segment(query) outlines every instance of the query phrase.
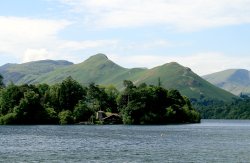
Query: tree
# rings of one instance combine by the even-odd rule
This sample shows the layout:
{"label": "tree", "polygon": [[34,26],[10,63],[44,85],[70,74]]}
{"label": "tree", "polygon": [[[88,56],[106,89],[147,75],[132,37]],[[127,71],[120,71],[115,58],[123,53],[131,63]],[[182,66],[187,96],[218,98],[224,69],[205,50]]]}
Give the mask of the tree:
{"label": "tree", "polygon": [[66,108],[68,110],[73,111],[74,107],[78,102],[78,101],[83,99],[86,94],[86,93],[82,86],[76,81],[72,79],[73,78],[69,76],[68,78],[67,78],[61,83],[59,93],[59,103],[62,108]]}
{"label": "tree", "polygon": [[133,82],[128,80],[124,80],[123,83],[123,84],[125,88],[126,89],[131,90],[129,89],[136,88],[136,86],[134,86]]}
{"label": "tree", "polygon": [[146,84],[142,84],[137,87],[131,84],[132,82],[128,81],[124,82],[126,86],[124,91],[121,94],[118,99],[118,103],[122,116],[124,124],[160,124],[175,123],[194,122],[198,122],[200,118],[199,115],[192,107],[189,100],[185,97],[181,96],[178,90],[173,90],[169,91],[159,86],[147,86]]}
{"label": "tree", "polygon": [[176,104],[180,105],[185,104],[185,102],[182,96],[178,90],[173,89],[173,90],[168,91],[168,95],[170,104]]}
{"label": "tree", "polygon": [[45,121],[46,117],[46,113],[40,102],[40,95],[35,92],[31,90],[26,91],[28,92],[24,92],[24,96],[21,100],[19,106],[16,107],[14,111],[17,115],[17,116],[19,123],[24,124],[42,124],[46,123]]}
{"label": "tree", "polygon": [[20,88],[20,87],[15,85],[12,83],[10,83],[6,88],[1,91],[0,100],[0,115],[4,115],[8,113],[13,112],[14,107],[19,105],[21,98],[23,98],[23,93]]}
{"label": "tree", "polygon": [[132,98],[132,95],[134,91],[135,88],[136,90],[136,86],[133,83],[133,82],[126,80],[125,81],[124,79],[123,84],[125,88],[123,92],[117,97],[118,111],[120,111],[121,112],[128,104]]}
{"label": "tree", "polygon": [[4,86],[3,77],[0,73],[0,88],[3,88]]}
{"label": "tree", "polygon": [[42,106],[46,105],[46,99],[48,95],[49,91],[49,87],[50,88],[48,84],[39,84],[35,86],[41,98],[41,105],[44,105]]}
{"label": "tree", "polygon": [[108,100],[107,102],[108,97],[107,93],[106,93],[104,88],[98,87],[100,86],[93,84],[95,83],[90,83],[88,87],[87,92],[86,100],[88,107],[89,107],[94,110],[97,111],[99,110],[106,111],[106,110],[108,107]]}
{"label": "tree", "polygon": [[46,116],[45,123],[48,124],[58,124],[59,121],[58,116],[58,115],[54,109],[55,108],[45,108],[45,112]]}
{"label": "tree", "polygon": [[60,106],[59,99],[60,93],[59,95],[60,89],[60,84],[56,84],[51,86],[50,86],[49,90],[45,93],[44,102],[47,108],[48,107],[53,108],[57,113],[61,112],[63,108]]}
{"label": "tree", "polygon": [[62,124],[72,124],[73,122],[73,116],[71,111],[70,110],[66,110],[59,113],[59,123]]}
{"label": "tree", "polygon": [[9,113],[5,115],[0,117],[0,124],[6,125],[9,124],[16,124],[16,118],[17,120],[16,116],[16,113]]}
{"label": "tree", "polygon": [[45,103],[47,103],[49,107],[50,107],[54,108],[56,112],[60,112],[64,109],[68,110],[73,111],[75,106],[78,102],[79,100],[83,100],[85,97],[86,93],[86,89],[80,85],[77,81],[73,80],[72,77],[68,77],[60,84],[56,84],[50,87],[50,88],[45,94]]}
{"label": "tree", "polygon": [[93,116],[95,113],[95,111],[87,106],[87,104],[83,101],[79,101],[79,102],[76,106],[73,113],[74,118],[76,122],[87,121],[89,121],[91,116]]}
{"label": "tree", "polygon": [[119,95],[119,91],[112,85],[109,86],[104,88],[105,90],[106,96],[107,94],[106,98],[107,97],[106,101],[107,107],[106,111],[114,113],[118,113],[117,105],[117,101],[116,100]]}
{"label": "tree", "polygon": [[158,79],[158,86],[161,87],[162,85],[162,83],[160,77]]}

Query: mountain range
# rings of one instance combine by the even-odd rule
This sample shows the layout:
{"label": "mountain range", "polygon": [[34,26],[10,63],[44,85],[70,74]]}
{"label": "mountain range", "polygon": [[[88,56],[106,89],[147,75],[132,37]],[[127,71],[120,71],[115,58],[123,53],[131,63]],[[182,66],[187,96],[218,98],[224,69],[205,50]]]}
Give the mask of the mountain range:
{"label": "mountain range", "polygon": [[167,63],[150,69],[142,68],[131,68],[131,69],[122,67],[110,60],[109,60],[107,56],[103,54],[97,54],[92,56],[83,62],[78,64],[74,64],[70,62],[61,60],[59,61],[47,60],[37,61],[20,64],[7,64],[0,67],[0,73],[4,78],[4,82],[7,83],[11,81],[16,84],[34,84],[41,83],[54,84],[60,82],[70,75],[73,78],[83,85],[87,85],[92,82],[101,85],[115,85],[120,91],[123,87],[123,80],[131,80],[137,85],[145,82],[150,85],[156,85],[161,84],[164,88],[171,89],[177,89],[184,95],[190,98],[200,99],[201,98],[215,99],[225,101],[229,101],[237,96],[215,86],[196,74],[189,68],[183,66],[175,62]]}
{"label": "mountain range", "polygon": [[248,70],[242,69],[229,69],[227,70],[226,70],[203,76],[203,78],[215,85],[236,95],[240,95],[242,94],[246,95],[250,95],[250,73]]}
{"label": "mountain range", "polygon": [[60,68],[74,64],[72,63],[67,61],[57,60],[59,61],[47,60],[42,60],[40,61],[30,62],[22,64],[11,64],[9,63],[4,65],[0,67],[0,73],[4,78],[4,83],[12,82],[16,84],[21,84],[28,83],[26,84],[35,83],[32,81],[35,81],[39,76],[55,70],[55,69]]}

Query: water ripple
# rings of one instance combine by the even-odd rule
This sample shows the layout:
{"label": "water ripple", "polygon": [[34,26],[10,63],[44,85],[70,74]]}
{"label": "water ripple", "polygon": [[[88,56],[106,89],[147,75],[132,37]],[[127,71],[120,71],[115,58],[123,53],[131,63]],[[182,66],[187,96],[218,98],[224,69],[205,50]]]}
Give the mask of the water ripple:
{"label": "water ripple", "polygon": [[0,162],[246,162],[250,160],[250,121],[226,121],[206,120],[200,124],[157,126],[129,126],[125,125],[89,126],[13,126],[0,126]]}

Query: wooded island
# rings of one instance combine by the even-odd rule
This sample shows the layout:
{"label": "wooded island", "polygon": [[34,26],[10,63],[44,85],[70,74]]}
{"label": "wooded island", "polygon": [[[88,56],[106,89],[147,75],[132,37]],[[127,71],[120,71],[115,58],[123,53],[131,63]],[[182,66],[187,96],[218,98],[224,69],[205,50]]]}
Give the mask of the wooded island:
{"label": "wooded island", "polygon": [[121,118],[121,123],[126,124],[159,124],[182,123],[195,123],[200,122],[200,115],[192,106],[188,98],[180,94],[178,90],[168,90],[161,87],[159,82],[158,86],[142,84],[135,86],[131,81],[125,80],[124,83],[124,89],[120,92],[113,86],[99,86],[91,83],[87,86],[83,86],[71,77],[68,77],[61,83],[53,85],[42,84],[32,85],[16,85],[12,83],[4,87],[3,83],[0,92],[0,124],[80,124],[84,123],[93,124],[103,124],[102,119],[98,119],[96,113],[101,111],[106,115],[112,116],[115,115]]}

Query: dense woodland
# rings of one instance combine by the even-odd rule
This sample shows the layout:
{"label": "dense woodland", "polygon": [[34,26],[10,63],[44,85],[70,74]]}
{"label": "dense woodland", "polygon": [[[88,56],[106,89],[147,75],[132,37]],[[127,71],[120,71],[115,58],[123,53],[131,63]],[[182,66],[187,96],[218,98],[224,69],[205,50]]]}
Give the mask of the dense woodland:
{"label": "dense woodland", "polygon": [[231,102],[225,102],[214,99],[214,100],[209,99],[205,99],[195,100],[192,102],[193,106],[201,113],[201,117],[205,119],[250,119],[250,97],[245,95],[243,95],[238,98],[235,99]]}
{"label": "dense woodland", "polygon": [[113,86],[102,87],[91,83],[87,86],[83,86],[70,77],[66,79],[61,83],[50,86],[46,84],[28,85],[16,85],[11,83],[6,86],[5,87],[2,81],[2,77],[0,75],[0,124],[74,124],[87,121],[96,122],[96,112],[100,110],[107,112],[118,113],[121,117],[124,124],[157,124],[180,123],[192,123],[200,121],[200,115],[192,106],[188,98],[182,95],[176,90],[167,90],[159,86],[150,86],[143,84],[136,86],[130,81],[124,81],[124,89],[121,93]]}

